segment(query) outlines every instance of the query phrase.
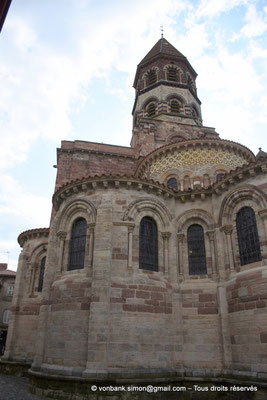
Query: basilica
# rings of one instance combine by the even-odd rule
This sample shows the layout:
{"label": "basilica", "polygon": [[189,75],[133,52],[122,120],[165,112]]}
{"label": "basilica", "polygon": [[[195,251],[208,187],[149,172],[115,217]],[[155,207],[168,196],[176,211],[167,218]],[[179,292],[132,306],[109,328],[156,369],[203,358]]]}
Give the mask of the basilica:
{"label": "basilica", "polygon": [[120,379],[148,381],[163,379],[171,381],[194,379],[257,382],[267,382],[267,154],[261,149],[257,155],[241,144],[221,138],[214,128],[204,126],[196,84],[197,74],[185,56],[162,36],[138,65],[133,85],[136,93],[133,108],[133,129],[130,147],[82,141],[63,141],[57,152],[57,171],[50,228],[32,229],[19,234],[18,241],[22,249],[19,261],[6,347],[2,362],[26,363],[32,382],[40,386],[41,379],[74,382],[116,381]]}

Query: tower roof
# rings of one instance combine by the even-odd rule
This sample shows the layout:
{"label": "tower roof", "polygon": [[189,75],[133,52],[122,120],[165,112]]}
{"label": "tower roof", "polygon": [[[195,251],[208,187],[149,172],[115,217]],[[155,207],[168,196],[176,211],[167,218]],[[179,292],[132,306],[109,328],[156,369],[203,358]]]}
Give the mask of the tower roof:
{"label": "tower roof", "polygon": [[171,44],[164,38],[162,37],[153,47],[142,60],[139,64],[140,65],[145,63],[150,60],[159,55],[165,55],[171,57],[177,57],[181,58],[181,57],[185,59],[185,56],[180,52]]}
{"label": "tower roof", "polygon": [[133,86],[136,88],[138,78],[140,70],[148,64],[153,62],[161,58],[167,58],[175,60],[175,59],[181,61],[186,64],[195,79],[197,74],[185,56],[164,38],[162,36],[158,41],[141,61],[138,65]]}

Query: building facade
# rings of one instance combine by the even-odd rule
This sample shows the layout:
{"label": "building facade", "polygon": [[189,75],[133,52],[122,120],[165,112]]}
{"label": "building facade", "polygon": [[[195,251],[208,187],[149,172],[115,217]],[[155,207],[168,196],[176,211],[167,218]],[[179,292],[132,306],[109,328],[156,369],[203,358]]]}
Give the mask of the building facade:
{"label": "building facade", "polygon": [[62,376],[74,379],[100,379],[166,377],[245,377],[249,380],[264,381],[267,377],[267,196],[267,157],[261,149],[256,156],[246,147],[233,141],[221,139],[215,129],[203,126],[200,101],[197,94],[196,73],[186,58],[162,37],[138,65],[134,83],[136,95],[133,111],[133,132],[130,148],[82,141],[63,141],[57,155],[57,174],[50,227],[23,232],[18,239],[22,249],[19,261],[7,347],[4,357],[5,361],[24,361],[30,363],[32,376]]}
{"label": "building facade", "polygon": [[11,309],[11,303],[13,298],[15,281],[16,276],[16,272],[7,269],[8,264],[4,263],[0,263],[0,355],[4,354],[8,329],[9,320],[11,312],[10,307]]}

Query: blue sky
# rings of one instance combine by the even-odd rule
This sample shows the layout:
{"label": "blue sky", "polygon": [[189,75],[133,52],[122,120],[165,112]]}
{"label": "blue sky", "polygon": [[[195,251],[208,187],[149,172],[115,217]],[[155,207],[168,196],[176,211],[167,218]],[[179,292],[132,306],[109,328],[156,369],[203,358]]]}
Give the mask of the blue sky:
{"label": "blue sky", "polygon": [[48,226],[56,171],[53,167],[56,162],[56,150],[62,140],[82,140],[124,145],[130,145],[132,125],[131,111],[134,99],[133,83],[136,66],[160,37],[160,26],[164,25],[164,37],[187,57],[198,74],[197,83],[198,95],[202,103],[203,125],[215,127],[222,138],[242,143],[256,153],[261,146],[267,153],[267,8],[265,0],[163,0],[122,0],[13,0],[4,26],[0,36],[0,121],[1,125],[0,170],[0,262],[9,262],[9,267],[15,271],[20,250],[16,237],[24,230]]}

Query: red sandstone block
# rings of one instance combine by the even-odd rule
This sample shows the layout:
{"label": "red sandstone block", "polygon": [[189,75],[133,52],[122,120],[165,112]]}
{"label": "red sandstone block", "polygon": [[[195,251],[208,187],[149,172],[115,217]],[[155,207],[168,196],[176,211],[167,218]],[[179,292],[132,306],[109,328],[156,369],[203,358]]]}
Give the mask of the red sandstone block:
{"label": "red sandstone block", "polygon": [[168,314],[172,314],[172,308],[166,307],[165,309],[165,313]]}
{"label": "red sandstone block", "polygon": [[81,310],[89,310],[90,308],[90,303],[81,303]]}
{"label": "red sandstone block", "polygon": [[245,309],[249,310],[250,309],[255,309],[256,307],[256,303],[254,302],[248,302],[246,303],[245,304]]}
{"label": "red sandstone block", "polygon": [[155,306],[159,306],[160,305],[158,300],[145,300],[144,304],[145,302],[145,304]]}
{"label": "red sandstone block", "polygon": [[145,305],[139,304],[137,306],[137,311],[140,312],[148,312],[153,313],[154,311],[154,307],[149,305]]}
{"label": "red sandstone block", "polygon": [[138,287],[137,285],[128,285],[128,288],[135,289],[139,288]]}
{"label": "red sandstone block", "polygon": [[139,298],[149,299],[150,295],[151,294],[147,291],[143,291],[139,290],[139,292],[137,289],[136,293],[136,297]]}
{"label": "red sandstone block", "polygon": [[215,295],[213,294],[199,294],[199,301],[201,302],[205,302],[214,301],[215,299]]}
{"label": "red sandstone block", "polygon": [[135,290],[133,289],[122,289],[122,297],[127,298],[131,298],[135,297]]}
{"label": "red sandstone block", "polygon": [[203,290],[201,289],[193,289],[193,293],[196,294],[204,293],[203,292]]}
{"label": "red sandstone block", "polygon": [[192,302],[183,302],[182,305],[184,308],[192,308],[194,306]]}
{"label": "red sandstone block", "polygon": [[155,306],[154,308],[154,312],[157,313],[165,313],[165,307]]}
{"label": "red sandstone block", "polygon": [[163,300],[164,298],[162,293],[152,292],[151,293],[151,299],[154,300]]}
{"label": "red sandstone block", "polygon": [[261,280],[262,274],[262,272],[260,271],[259,271],[252,273],[248,273],[244,275],[237,277],[237,282],[245,281],[248,282],[246,281],[257,280]]}
{"label": "red sandstone block", "polygon": [[237,313],[239,311],[243,311],[245,309],[245,305],[243,304],[239,304],[241,303],[237,304],[234,306],[234,309]]}
{"label": "red sandstone block", "polygon": [[267,333],[261,333],[260,336],[261,343],[267,343]]}
{"label": "red sandstone block", "polygon": [[184,294],[192,294],[193,291],[189,289],[185,290],[181,290],[181,293]]}
{"label": "red sandstone block", "polygon": [[98,296],[92,296],[91,298],[91,302],[99,302],[100,301],[100,297]]}
{"label": "red sandstone block", "polygon": [[122,288],[126,288],[127,286],[128,285],[117,283],[112,283],[111,286],[113,287]]}
{"label": "red sandstone block", "polygon": [[137,306],[133,304],[123,304],[123,310],[126,311],[137,311]]}
{"label": "red sandstone block", "polygon": [[256,301],[256,304],[257,308],[265,308],[266,306],[266,302],[263,300],[258,300],[260,301]]}
{"label": "red sandstone block", "polygon": [[263,300],[261,299],[267,299],[267,293],[265,294],[263,294],[259,296],[259,299]]}
{"label": "red sandstone block", "polygon": [[218,312],[217,308],[215,307],[207,307],[203,308],[199,308],[198,310],[198,314],[217,314]]}
{"label": "red sandstone block", "polygon": [[121,260],[127,260],[128,258],[129,257],[125,254],[112,254],[112,259]]}
{"label": "red sandstone block", "polygon": [[113,303],[125,303],[126,301],[126,299],[124,298],[110,298],[110,302]]}

